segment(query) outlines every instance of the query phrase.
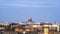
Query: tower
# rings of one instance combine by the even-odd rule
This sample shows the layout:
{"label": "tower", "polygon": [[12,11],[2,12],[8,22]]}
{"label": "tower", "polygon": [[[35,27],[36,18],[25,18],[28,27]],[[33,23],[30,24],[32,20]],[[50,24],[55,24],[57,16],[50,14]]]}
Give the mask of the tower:
{"label": "tower", "polygon": [[33,24],[33,22],[31,17],[29,17],[27,23],[28,24]]}

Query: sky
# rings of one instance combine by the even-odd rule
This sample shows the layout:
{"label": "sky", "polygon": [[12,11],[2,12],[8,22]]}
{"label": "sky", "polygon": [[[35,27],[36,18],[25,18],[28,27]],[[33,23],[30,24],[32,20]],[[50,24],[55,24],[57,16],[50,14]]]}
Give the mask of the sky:
{"label": "sky", "polygon": [[31,17],[33,21],[40,22],[60,22],[60,0],[0,0],[0,22],[4,22],[2,21],[7,22],[23,22],[27,21],[28,17]]}

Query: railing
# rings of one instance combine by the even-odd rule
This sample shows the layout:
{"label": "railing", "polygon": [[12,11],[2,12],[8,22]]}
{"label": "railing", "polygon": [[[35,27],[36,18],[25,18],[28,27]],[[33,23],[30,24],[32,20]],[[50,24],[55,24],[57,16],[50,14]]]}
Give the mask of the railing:
{"label": "railing", "polygon": [[[19,32],[9,31],[0,31],[0,34],[44,34],[44,32],[40,32],[34,31],[28,31],[24,33],[23,32]],[[49,34],[60,34],[60,32],[49,32]]]}

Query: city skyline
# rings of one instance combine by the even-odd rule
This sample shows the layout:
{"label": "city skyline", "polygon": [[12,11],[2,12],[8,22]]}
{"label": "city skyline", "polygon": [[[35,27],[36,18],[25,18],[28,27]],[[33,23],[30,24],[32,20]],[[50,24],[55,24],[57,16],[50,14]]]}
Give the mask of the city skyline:
{"label": "city skyline", "polygon": [[43,22],[60,22],[60,15],[59,17],[60,13],[60,0],[0,0],[0,22],[4,21],[7,22],[23,22],[27,21],[27,18],[30,17],[34,20],[32,21]]}

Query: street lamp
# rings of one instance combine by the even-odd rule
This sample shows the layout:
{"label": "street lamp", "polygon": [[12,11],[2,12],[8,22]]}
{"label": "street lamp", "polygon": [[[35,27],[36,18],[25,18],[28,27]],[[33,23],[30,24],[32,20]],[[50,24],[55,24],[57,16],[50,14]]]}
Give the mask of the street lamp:
{"label": "street lamp", "polygon": [[25,32],[27,31],[23,31],[23,34],[27,33]]}

